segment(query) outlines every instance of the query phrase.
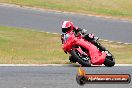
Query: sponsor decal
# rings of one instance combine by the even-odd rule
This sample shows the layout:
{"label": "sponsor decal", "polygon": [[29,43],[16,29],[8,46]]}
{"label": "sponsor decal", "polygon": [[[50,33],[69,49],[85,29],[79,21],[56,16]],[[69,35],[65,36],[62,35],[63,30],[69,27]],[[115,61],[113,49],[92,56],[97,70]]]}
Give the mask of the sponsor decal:
{"label": "sponsor decal", "polygon": [[131,76],[128,74],[86,74],[85,70],[80,67],[78,70],[78,72],[76,76],[76,80],[79,85],[90,84],[96,84],[94,83],[98,84],[102,83],[103,84],[127,84],[131,82]]}

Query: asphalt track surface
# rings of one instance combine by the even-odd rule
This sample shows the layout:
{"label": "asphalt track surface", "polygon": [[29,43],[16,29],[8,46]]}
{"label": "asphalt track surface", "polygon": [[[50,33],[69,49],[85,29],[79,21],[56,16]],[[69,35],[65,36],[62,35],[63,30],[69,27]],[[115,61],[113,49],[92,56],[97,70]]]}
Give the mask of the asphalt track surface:
{"label": "asphalt track surface", "polygon": [[36,30],[49,32],[54,33],[61,33],[61,25],[64,20],[69,20],[73,21],[75,25],[81,28],[83,28],[87,29],[89,33],[94,33],[97,37],[98,35],[101,39],[105,39],[113,41],[128,43],[132,43],[132,21],[124,21],[111,19],[107,19],[98,17],[90,16],[75,14],[64,13],[60,12],[50,11],[42,10],[44,11],[31,9],[16,7],[8,6],[4,6],[0,5],[0,25],[12,26],[17,27],[28,28],[32,28]]}
{"label": "asphalt track surface", "polygon": [[[78,68],[78,67],[56,67],[48,66],[50,67],[40,66],[30,66],[26,67],[22,66],[22,67],[11,66],[11,67],[6,66],[4,67],[0,67],[0,88],[132,88],[132,83],[128,84],[86,84],[83,86],[78,85],[76,81],[76,76]],[[86,73],[95,73],[93,74],[99,73],[97,74],[102,73],[100,74],[104,73],[109,74],[107,73],[118,74],[128,74],[132,75],[132,67],[120,66],[121,67],[116,66],[114,67],[92,67],[86,68],[84,69],[88,72]]]}

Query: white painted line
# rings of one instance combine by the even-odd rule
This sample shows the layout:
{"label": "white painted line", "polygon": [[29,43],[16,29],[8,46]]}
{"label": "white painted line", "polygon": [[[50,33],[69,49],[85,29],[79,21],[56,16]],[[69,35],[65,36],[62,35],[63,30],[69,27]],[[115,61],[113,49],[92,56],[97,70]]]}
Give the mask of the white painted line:
{"label": "white painted line", "polygon": [[105,40],[101,39],[105,42],[108,42],[108,40]]}
{"label": "white painted line", "polygon": [[104,42],[115,43],[128,45],[131,45],[132,43],[126,43],[113,41],[102,39],[98,39],[104,41]]}
{"label": "white painted line", "polygon": [[0,66],[60,66],[58,67],[65,66],[70,66],[72,64],[0,64]]}
{"label": "white painted line", "polygon": [[57,33],[51,33],[57,35],[59,34]]}
{"label": "white painted line", "polygon": [[123,44],[123,42],[116,42],[119,44]]}
{"label": "white painted line", "polygon": [[115,64],[115,66],[132,66],[132,64]]}
{"label": "white painted line", "polygon": [[[79,65],[78,64],[72,65],[74,64],[0,64],[0,66],[56,66],[60,67],[65,66],[67,67],[72,66],[70,67],[74,66],[78,66],[79,68]],[[132,66],[132,64],[115,64],[115,66]],[[96,66],[98,65],[94,65],[92,66]],[[100,65],[103,66],[105,65]]]}
{"label": "white painted line", "polygon": [[114,41],[107,41],[110,43],[114,43]]}
{"label": "white painted line", "polygon": [[123,44],[129,45],[132,43],[125,43]]}
{"label": "white painted line", "polygon": [[[113,66],[132,66],[132,64],[116,64]],[[106,65],[91,65],[94,67],[99,66],[99,67],[104,66]]]}

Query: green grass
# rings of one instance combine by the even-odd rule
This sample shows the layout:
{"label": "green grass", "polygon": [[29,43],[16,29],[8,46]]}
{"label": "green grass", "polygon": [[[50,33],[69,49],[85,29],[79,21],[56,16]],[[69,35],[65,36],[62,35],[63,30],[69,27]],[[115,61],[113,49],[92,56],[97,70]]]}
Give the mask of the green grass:
{"label": "green grass", "polygon": [[24,29],[24,30],[16,28],[2,27],[0,27],[0,64],[6,64],[4,63],[11,64],[30,64],[36,64],[53,63],[67,63],[67,58],[66,56],[61,49],[61,45],[59,37],[59,35],[49,34],[43,32],[39,32],[27,30]]}
{"label": "green grass", "polygon": [[[51,64],[55,63],[53,64],[65,63],[63,64],[69,63],[68,56],[70,55],[66,55],[61,48],[61,46],[60,35],[55,34],[51,34],[43,32],[34,31],[30,29],[31,30],[25,29],[16,28],[6,27],[0,26],[0,64]],[[101,41],[103,45],[107,47],[114,55],[116,59],[116,63],[124,63],[132,64],[131,56],[132,54],[132,45],[128,45],[113,43],[105,42]]]}
{"label": "green grass", "polygon": [[130,0],[0,0],[0,2],[5,3],[10,3],[27,6],[43,8],[50,9],[65,11],[74,12],[89,14],[102,15],[112,16],[117,17],[122,17],[132,19],[132,1]]}

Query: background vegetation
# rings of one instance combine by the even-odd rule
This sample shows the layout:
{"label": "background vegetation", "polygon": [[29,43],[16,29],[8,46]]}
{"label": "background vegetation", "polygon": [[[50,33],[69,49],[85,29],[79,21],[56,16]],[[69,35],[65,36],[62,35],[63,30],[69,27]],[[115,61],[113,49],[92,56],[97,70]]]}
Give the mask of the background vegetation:
{"label": "background vegetation", "polygon": [[37,7],[41,8],[57,10],[73,12],[89,14],[99,15],[106,16],[121,17],[129,19],[132,19],[132,0],[0,0],[0,2],[5,3],[11,3],[23,6],[24,4],[24,6]]}

